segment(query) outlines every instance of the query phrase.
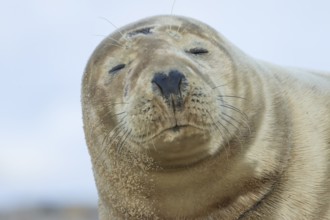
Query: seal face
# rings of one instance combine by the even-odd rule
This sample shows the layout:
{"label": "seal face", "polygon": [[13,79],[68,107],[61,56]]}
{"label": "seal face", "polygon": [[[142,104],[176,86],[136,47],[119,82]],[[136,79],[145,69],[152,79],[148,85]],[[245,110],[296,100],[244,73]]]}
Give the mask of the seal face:
{"label": "seal face", "polygon": [[[100,199],[100,219],[107,219],[250,219],[264,219],[263,215],[275,219],[285,215],[290,219],[298,219],[302,216],[329,217],[329,198],[330,92],[330,79],[326,75],[287,69],[255,60],[247,56],[207,25],[191,19],[174,16],[158,16],[133,23],[113,33],[99,45],[88,62],[83,80],[82,96],[84,127]],[[315,190],[308,188],[316,182],[311,181],[299,182],[306,174],[314,176],[318,181],[320,188]],[[296,213],[285,209],[290,205],[296,207],[304,201],[310,201],[303,208],[304,212]],[[296,167],[306,167],[310,165],[320,168],[318,172],[298,171]],[[313,127],[317,134],[302,138]],[[300,74],[311,78],[306,81],[298,78]],[[302,109],[318,114],[303,115]],[[317,125],[312,122],[322,118],[323,123]],[[301,184],[301,188],[293,189],[292,184]],[[310,200],[316,198],[322,198],[317,203]],[[300,195],[307,190],[306,196]],[[314,160],[323,160],[319,164]],[[304,143],[302,149],[297,148]]]}
{"label": "seal face", "polygon": [[[206,158],[223,148],[239,128],[247,130],[245,115],[228,102],[225,96],[232,95],[218,89],[232,80],[230,75],[226,73],[226,69],[232,69],[231,62],[226,56],[225,51],[212,49],[218,47],[218,39],[210,41],[207,28],[190,24],[181,19],[166,18],[176,23],[170,25],[145,24],[146,20],[130,27],[124,32],[120,31],[123,35],[116,33],[103,42],[102,55],[96,62],[100,62],[94,71],[98,79],[91,82],[96,90],[94,96],[103,100],[95,103],[99,120],[108,120],[107,129],[119,131],[112,133],[110,139],[115,137],[122,140],[122,145],[127,145],[137,151],[145,150],[157,157],[156,161],[165,166],[185,166]],[[224,61],[221,68],[217,68],[216,57],[223,57]],[[217,83],[219,74],[223,75],[222,80]],[[214,132],[222,135],[213,135]]]}

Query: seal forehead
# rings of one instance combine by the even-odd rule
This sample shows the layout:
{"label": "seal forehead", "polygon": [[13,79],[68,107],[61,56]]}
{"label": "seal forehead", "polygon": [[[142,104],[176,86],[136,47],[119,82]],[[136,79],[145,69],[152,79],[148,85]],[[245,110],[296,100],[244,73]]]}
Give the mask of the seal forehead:
{"label": "seal forehead", "polygon": [[218,33],[214,29],[207,25],[201,22],[187,17],[179,16],[166,16],[156,16],[140,20],[136,22],[123,27],[111,35],[117,39],[125,37],[134,37],[140,34],[145,35],[151,35],[158,30],[172,30],[174,31],[184,29],[188,33],[196,35],[201,36],[205,35],[207,37],[211,33]]}

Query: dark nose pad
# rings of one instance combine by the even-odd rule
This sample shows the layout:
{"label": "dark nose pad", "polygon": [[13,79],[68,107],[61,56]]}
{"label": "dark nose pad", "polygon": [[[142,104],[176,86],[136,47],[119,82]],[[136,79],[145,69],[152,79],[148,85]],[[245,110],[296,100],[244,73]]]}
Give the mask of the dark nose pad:
{"label": "dark nose pad", "polygon": [[156,73],[153,79],[152,78],[152,83],[156,84],[159,89],[161,93],[165,98],[169,98],[171,96],[169,95],[174,95],[181,96],[181,93],[182,81],[185,80],[185,76],[180,72],[175,70],[174,71],[170,71],[168,75],[167,75],[163,73]]}

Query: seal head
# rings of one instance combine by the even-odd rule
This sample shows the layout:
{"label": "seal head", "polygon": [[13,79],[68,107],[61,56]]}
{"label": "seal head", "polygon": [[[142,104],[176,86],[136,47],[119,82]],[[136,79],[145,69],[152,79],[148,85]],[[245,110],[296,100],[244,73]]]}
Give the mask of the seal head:
{"label": "seal head", "polygon": [[[233,94],[228,92],[229,88],[221,89],[226,84],[233,81],[232,75],[227,72],[234,68],[231,60],[226,50],[214,50],[220,46],[221,40],[210,27],[186,21],[186,19],[177,17],[158,17],[147,19],[121,29],[104,40],[96,51],[87,68],[89,74],[85,76],[86,86],[90,99],[94,101],[92,106],[95,120],[101,123],[110,132],[108,139],[112,142],[117,141],[116,148],[128,148],[133,151],[147,151],[160,166],[168,167],[185,166],[196,163],[221,150],[233,137],[239,126],[246,132],[247,128],[244,124],[245,117],[241,111],[235,108],[233,102],[228,103],[225,97]],[[219,58],[223,59],[221,65],[217,62]],[[214,132],[222,135],[213,135]],[[233,100],[237,102],[242,100]]]}

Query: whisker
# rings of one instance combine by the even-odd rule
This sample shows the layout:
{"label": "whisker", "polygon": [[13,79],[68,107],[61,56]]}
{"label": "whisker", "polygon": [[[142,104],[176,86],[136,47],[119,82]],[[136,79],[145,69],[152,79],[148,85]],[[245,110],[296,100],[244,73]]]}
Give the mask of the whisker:
{"label": "whisker", "polygon": [[[220,128],[215,120],[214,120],[209,111],[206,111],[209,115],[213,123],[213,124],[219,132],[220,134],[227,143],[228,148],[230,146],[228,138],[228,136],[223,133],[221,128]],[[224,146],[225,151],[227,159],[228,161],[229,159],[229,155],[227,151],[226,146]]]}
{"label": "whisker", "polygon": [[176,3],[176,0],[174,0],[172,4],[171,11],[171,15],[173,15],[174,7]]}
{"label": "whisker", "polygon": [[116,32],[120,33],[120,35],[124,38],[128,40],[125,36],[119,29],[118,27],[109,20],[106,18],[101,16],[100,18],[99,16],[99,18],[104,20],[113,26],[116,30]]}
{"label": "whisker", "polygon": [[226,85],[231,84],[234,80],[235,79],[231,79],[230,81],[224,84],[213,87],[212,89],[215,89],[221,87],[228,86]]}
{"label": "whisker", "polygon": [[231,116],[226,114],[227,113],[222,113],[222,115],[227,117],[239,124],[240,126],[245,127],[248,129],[250,134],[251,134],[251,130],[249,124],[244,120],[241,121],[243,122],[238,121],[238,120]]}
{"label": "whisker", "polygon": [[[108,133],[104,138],[101,145],[102,147],[110,137],[113,138],[113,141],[117,135],[121,132],[122,126],[126,123],[123,120],[122,121],[118,123],[115,127],[116,128],[114,128],[108,132]],[[111,142],[112,141],[108,142],[111,143]]]}
{"label": "whisker", "polygon": [[[105,152],[106,154],[107,146],[105,146],[106,139],[107,140],[110,136],[111,132],[109,132],[103,139],[101,146],[101,150],[95,158],[96,158],[96,161],[100,161],[100,159],[104,154]],[[107,145],[110,146],[111,148],[111,145]]]}
{"label": "whisker", "polygon": [[[122,127],[125,123],[122,118],[122,121],[117,124],[115,128],[114,128],[110,131],[108,131],[108,133],[103,139],[101,146],[102,148],[98,155],[96,157],[97,162],[101,157],[106,151],[106,150],[111,148],[111,146],[118,136],[123,129]],[[109,143],[107,143],[108,141],[109,138],[111,138]],[[110,148],[107,148],[107,146],[110,146]],[[106,146],[105,143],[106,143],[108,144]]]}
{"label": "whisker", "polygon": [[219,117],[226,122],[234,128],[239,131],[240,134],[242,134],[242,133],[239,127],[238,128],[235,124],[231,123],[231,121],[230,120],[225,118],[222,116]]}
{"label": "whisker", "polygon": [[108,115],[111,119],[115,117],[116,116],[118,116],[126,113],[126,111],[125,111],[118,113],[110,115],[110,117],[108,114],[113,112],[109,112],[104,115],[103,118],[107,116],[108,118]]}
{"label": "whisker", "polygon": [[150,124],[148,124],[147,127],[145,135],[146,138],[149,138],[149,134]]}
{"label": "whisker", "polygon": [[[100,123],[97,124],[92,127],[92,130],[95,130],[102,126],[103,122],[103,120],[100,120]],[[111,120],[114,116],[118,115],[120,115],[127,112],[120,112],[122,113],[115,114],[110,116]],[[108,117],[107,116],[111,113],[113,112],[111,112],[106,112],[108,113],[104,114],[102,118]],[[125,115],[120,119],[118,119],[122,121],[127,115]],[[99,136],[103,134],[101,132],[101,134]]]}
{"label": "whisker", "polygon": [[221,85],[213,87],[214,88],[210,88],[213,90],[217,88],[223,87],[229,84],[230,83],[226,83],[226,84]]}
{"label": "whisker", "polygon": [[157,149],[154,142],[154,138],[152,138],[150,139],[151,135],[151,131],[150,127],[151,127],[149,123],[148,126],[147,130],[146,135],[148,138],[148,139],[152,140],[151,141],[152,146],[153,144],[153,148],[156,152],[157,150]]}
{"label": "whisker", "polygon": [[117,153],[121,153],[120,152],[122,148],[126,142],[126,141],[130,135],[132,131],[132,129],[128,130],[126,130],[126,131],[122,137],[124,137],[117,146]]}
{"label": "whisker", "polygon": [[[174,0],[171,8],[171,14],[170,14],[172,17],[174,8],[176,1],[176,0]],[[170,33],[172,30],[172,26],[170,23],[169,29]]]}
{"label": "whisker", "polygon": [[[238,127],[226,119],[222,117],[219,117],[226,122],[234,128],[239,131],[239,132],[242,136],[242,133],[240,129],[238,128],[240,127]],[[237,140],[238,140],[240,144],[240,148],[242,149],[242,143],[240,138],[236,133],[235,131],[233,134],[231,132],[227,132],[233,136],[235,136]]]}
{"label": "whisker", "polygon": [[119,45],[124,47],[123,43],[122,45],[121,42],[113,38],[108,36],[107,38],[113,41]]}
{"label": "whisker", "polygon": [[224,96],[222,95],[217,96],[220,98],[237,98],[245,100],[248,100],[246,98],[238,96],[234,96],[226,95]]}
{"label": "whisker", "polygon": [[130,103],[122,102],[116,102],[118,103],[112,102],[108,102],[110,103],[103,103],[107,106],[105,107],[111,107],[117,105],[126,105]]}
{"label": "whisker", "polygon": [[248,116],[243,112],[239,109],[225,102],[223,103],[225,104],[221,104],[219,105],[225,108],[230,109],[240,114],[246,118],[248,121]]}
{"label": "whisker", "polygon": [[110,103],[113,104],[130,104],[126,102],[112,102],[114,103]]}
{"label": "whisker", "polygon": [[126,49],[126,47],[120,45],[110,43],[108,44],[114,46],[124,49]]}

